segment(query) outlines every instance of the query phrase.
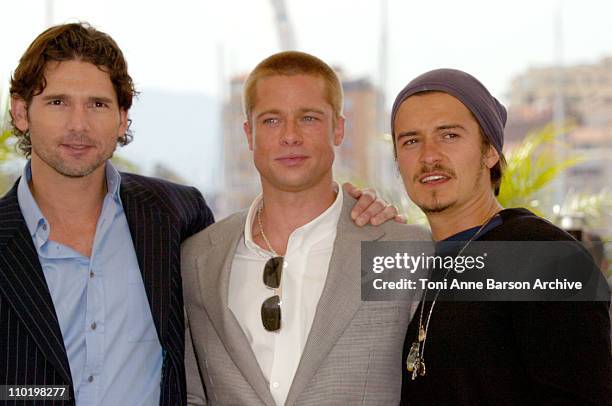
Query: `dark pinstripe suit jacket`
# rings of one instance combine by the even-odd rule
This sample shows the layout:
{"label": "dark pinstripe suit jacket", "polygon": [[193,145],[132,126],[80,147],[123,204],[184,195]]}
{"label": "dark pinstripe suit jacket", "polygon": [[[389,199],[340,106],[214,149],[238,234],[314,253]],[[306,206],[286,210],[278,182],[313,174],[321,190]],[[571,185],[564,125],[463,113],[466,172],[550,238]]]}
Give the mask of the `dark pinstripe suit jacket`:
{"label": "dark pinstripe suit jacket", "polygon": [[[160,405],[182,405],[186,403],[184,360],[184,326],[182,286],[180,271],[180,245],[183,240],[214,222],[212,213],[197,190],[161,180],[123,173],[120,194],[140,267],[153,318],[164,355],[163,360]],[[54,385],[70,385],[70,398],[74,398],[70,369],[57,317],[38,257],[17,200],[17,185],[0,200],[0,385],[21,384]],[[73,400],[54,404],[74,405]]]}

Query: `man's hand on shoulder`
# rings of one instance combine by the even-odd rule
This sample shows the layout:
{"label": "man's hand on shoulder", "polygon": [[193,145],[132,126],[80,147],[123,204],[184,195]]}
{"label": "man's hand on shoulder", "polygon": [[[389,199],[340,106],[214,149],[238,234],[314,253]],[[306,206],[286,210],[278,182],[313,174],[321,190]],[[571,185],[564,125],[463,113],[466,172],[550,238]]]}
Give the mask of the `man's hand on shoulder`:
{"label": "man's hand on shoulder", "polygon": [[351,212],[351,217],[357,226],[362,226],[369,223],[376,226],[392,219],[397,222],[405,224],[407,221],[404,215],[399,215],[396,207],[388,203],[377,195],[376,190],[371,188],[361,189],[356,187],[350,183],[346,183],[342,186],[347,193],[358,200]]}

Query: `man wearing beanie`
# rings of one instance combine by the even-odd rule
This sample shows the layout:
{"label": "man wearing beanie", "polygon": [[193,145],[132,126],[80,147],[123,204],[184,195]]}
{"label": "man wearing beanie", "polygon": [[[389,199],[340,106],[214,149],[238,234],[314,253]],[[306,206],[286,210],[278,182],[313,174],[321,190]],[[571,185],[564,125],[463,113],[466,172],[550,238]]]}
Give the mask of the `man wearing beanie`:
{"label": "man wearing beanie", "polygon": [[[499,300],[440,300],[444,294],[434,289],[427,289],[407,330],[402,361],[402,404],[429,405],[518,404],[610,404],[612,398],[608,302],[603,300],[563,301],[519,300],[514,298]],[[437,247],[453,240],[456,248],[453,254],[459,256],[470,243],[495,241],[496,252],[503,252],[509,244],[528,241],[533,245],[540,241],[572,244],[572,237],[547,221],[522,208],[504,209],[497,200],[505,160],[502,152],[506,110],[477,79],[464,72],[450,69],[437,69],[415,78],[398,95],[393,106],[391,122],[395,157],[409,197],[426,213]],[[526,258],[513,258],[512,264],[529,263],[535,269],[542,266],[541,256],[524,254]],[[433,269],[431,279],[450,276],[447,269]],[[503,266],[505,273],[522,272],[525,267]],[[589,260],[582,248],[576,248],[575,257]],[[554,258],[555,266],[563,267],[559,258]]]}

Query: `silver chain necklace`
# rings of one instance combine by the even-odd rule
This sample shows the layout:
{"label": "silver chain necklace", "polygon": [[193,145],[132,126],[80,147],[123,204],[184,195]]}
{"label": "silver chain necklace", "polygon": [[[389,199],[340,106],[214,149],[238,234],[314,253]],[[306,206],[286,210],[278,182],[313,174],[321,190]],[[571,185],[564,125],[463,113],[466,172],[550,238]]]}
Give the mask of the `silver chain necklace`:
{"label": "silver chain necklace", "polygon": [[[419,376],[424,376],[426,372],[425,362],[424,358],[427,335],[432,314],[442,288],[438,288],[435,295],[428,313],[425,325],[423,325],[423,320],[425,301],[428,289],[426,286],[421,299],[421,307],[418,328],[416,338],[411,347],[408,355],[406,359],[406,367],[408,372],[412,372],[411,378],[414,380]],[[496,213],[488,219],[467,242],[456,255],[460,256],[467,247],[482,231],[499,213]],[[447,277],[452,268],[448,268],[444,274],[443,279]]]}
{"label": "silver chain necklace", "polygon": [[263,200],[262,203],[259,207],[257,211],[257,218],[258,222],[259,230],[269,250],[273,255],[274,257],[278,257],[279,256],[275,250],[274,250],[264,232],[263,226],[262,224],[261,213],[263,209]]}

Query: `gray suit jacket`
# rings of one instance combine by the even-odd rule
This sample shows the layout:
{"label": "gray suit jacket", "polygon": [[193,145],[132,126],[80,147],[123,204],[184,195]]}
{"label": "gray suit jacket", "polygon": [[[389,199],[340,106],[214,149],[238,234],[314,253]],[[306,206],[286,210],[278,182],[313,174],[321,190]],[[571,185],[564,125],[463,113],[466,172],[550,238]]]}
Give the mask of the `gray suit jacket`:
{"label": "gray suit jacket", "polygon": [[[303,353],[286,401],[286,405],[398,405],[401,387],[402,349],[406,329],[414,308],[411,301],[369,302],[361,300],[360,242],[378,240],[430,240],[429,234],[419,227],[388,222],[378,227],[357,227],[350,218],[350,211],[355,203],[354,199],[345,194],[343,206],[326,281]],[[187,320],[186,343],[186,366],[189,403],[204,404],[201,382],[205,383],[207,403],[217,405],[275,405],[268,385],[249,343],[238,322],[228,306],[229,277],[235,249],[243,234],[247,213],[241,212],[209,227],[186,241],[182,248],[183,285]]]}

